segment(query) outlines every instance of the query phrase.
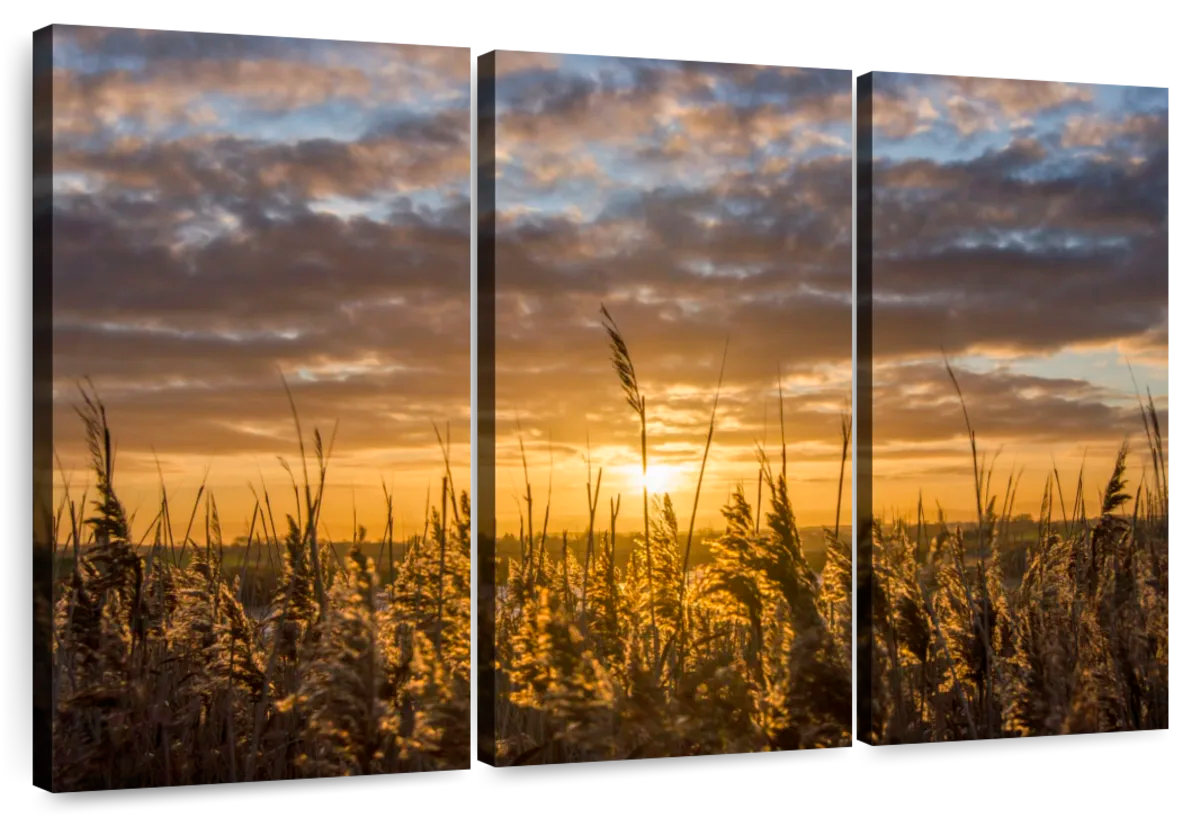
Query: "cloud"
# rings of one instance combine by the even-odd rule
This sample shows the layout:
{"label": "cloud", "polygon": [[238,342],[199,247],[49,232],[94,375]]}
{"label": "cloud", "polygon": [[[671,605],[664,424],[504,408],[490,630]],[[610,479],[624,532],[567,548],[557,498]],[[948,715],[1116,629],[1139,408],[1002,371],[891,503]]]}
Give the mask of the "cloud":
{"label": "cloud", "polygon": [[[1085,450],[1113,451],[1128,436],[1138,448],[1142,419],[1128,379],[1127,361],[1154,393],[1166,424],[1167,282],[1167,117],[1165,92],[1052,83],[888,74],[879,79],[873,125],[884,138],[874,142],[872,198],[873,451],[880,456],[881,504],[914,502],[922,485],[933,486],[955,504],[970,499],[947,447],[966,438],[962,411],[943,365],[943,355],[953,358],[976,431],[984,446],[1011,452],[1017,467],[1048,468],[1055,452],[1080,458]],[[927,100],[943,116],[920,128],[918,112]],[[1088,468],[1087,483],[1105,479],[1112,462]]]}
{"label": "cloud", "polygon": [[[975,371],[959,366],[954,369],[969,409],[972,426],[993,451],[1006,442],[1111,443],[1141,431],[1141,416],[1131,391],[1120,395],[1080,377],[1040,377],[1017,372],[1002,366],[989,371]],[[906,443],[928,443],[966,436],[966,429],[959,400],[944,366],[931,363],[896,364],[876,370],[872,396],[875,438],[885,447]]]}
{"label": "cloud", "polygon": [[222,113],[234,107],[262,118],[341,101],[370,109],[436,96],[462,98],[469,75],[462,68],[469,63],[464,49],[378,44],[334,44],[324,41],[177,32],[163,32],[59,26],[56,30],[53,84],[55,133],[83,135],[134,127],[159,134],[180,126],[201,127],[228,122]]}
{"label": "cloud", "polygon": [[[617,385],[599,312],[602,303],[614,314],[630,346],[647,398],[651,458],[687,473],[700,458],[726,336],[729,340],[705,512],[716,514],[732,481],[754,478],[767,401],[777,414],[777,385],[783,383],[787,434],[795,459],[795,479],[820,483],[805,500],[824,521],[833,515],[840,414],[849,399],[851,338],[850,287],[850,86],[847,72],[562,56],[551,69],[539,63],[498,80],[496,350],[499,472],[520,468],[517,421],[527,441],[554,441],[556,493],[571,495],[588,447],[618,493],[636,432]],[[570,507],[554,512],[570,525]]]}
{"label": "cloud", "polygon": [[[123,444],[138,464],[151,446],[183,453],[275,453],[291,443],[275,367],[284,369],[311,418],[342,421],[341,439],[354,459],[437,466],[427,430],[432,417],[466,423],[469,133],[466,56],[459,50],[68,27],[55,44],[55,369],[64,446],[79,448],[69,407],[77,378],[94,376],[121,423]],[[786,386],[788,438],[815,464],[836,461],[836,422],[849,386],[850,94],[846,72],[506,53],[500,55],[497,333],[501,423],[511,433],[519,416],[531,437],[553,438],[564,460],[630,439],[597,313],[603,302],[619,317],[648,390],[656,457],[686,465],[699,451],[726,334],[730,342],[716,451],[733,463],[763,437],[763,409],[780,378]],[[881,137],[874,196],[876,415],[881,456],[943,457],[961,432],[961,409],[947,390],[940,355],[971,356],[960,372],[976,426],[992,441],[1101,444],[1138,429],[1137,405],[1087,371],[1042,378],[1010,368],[1030,360],[1114,348],[1164,372],[1167,346],[1166,97],[1068,84],[883,75],[872,121]]]}
{"label": "cloud", "polygon": [[177,122],[200,126],[212,122],[219,116],[203,100],[210,95],[234,96],[269,113],[316,104],[341,97],[363,98],[372,90],[365,72],[351,67],[325,67],[274,60],[227,62],[219,60],[162,61],[150,72],[111,71],[98,74],[83,74],[63,69],[54,71],[55,133],[90,133],[96,127],[112,128],[119,122],[133,120],[155,131]]}
{"label": "cloud", "polygon": [[539,70],[514,71],[498,87],[498,147],[507,153],[578,150],[593,141],[609,144],[663,148],[677,132],[691,151],[748,151],[802,128],[840,123],[847,115],[849,99],[834,77],[845,72],[806,72],[798,69],[613,59],[602,61],[603,69],[589,72]]}
{"label": "cloud", "polygon": [[560,65],[560,55],[534,52],[498,51],[496,55],[496,66],[497,76],[504,76],[539,71],[554,71]]}
{"label": "cloud", "polygon": [[906,96],[885,93],[875,94],[872,103],[872,125],[888,138],[898,139],[912,136],[929,130],[932,122],[941,117],[929,97],[913,94]]}
{"label": "cloud", "polygon": [[986,130],[993,131],[998,129],[996,122],[988,112],[987,108],[975,101],[956,95],[949,98],[946,102],[951,121],[960,134],[969,136],[978,131]]}
{"label": "cloud", "polygon": [[1064,157],[1048,139],[1014,139],[1008,146],[966,161],[917,159],[879,162],[874,200],[876,354],[898,357],[946,348],[956,352],[983,347],[1051,351],[1076,343],[1096,343],[1144,336],[1166,322],[1166,142],[1149,145],[1150,155],[1144,162],[1122,164]]}
{"label": "cloud", "polygon": [[1166,143],[1167,118],[1162,114],[1140,114],[1129,114],[1122,118],[1099,115],[1073,115],[1066,120],[1062,133],[1062,143],[1064,147],[1104,148],[1111,150],[1131,149],[1145,151]]}
{"label": "cloud", "polygon": [[942,81],[964,98],[969,99],[977,104],[995,109],[1010,119],[1038,114],[1072,105],[1093,102],[1094,91],[1087,86],[1058,82],[1016,80],[966,77],[943,77]]}
{"label": "cloud", "polygon": [[[287,377],[306,420],[329,429],[338,420],[339,464],[350,472],[436,475],[440,460],[430,423],[451,420],[462,436],[469,423],[469,53],[453,49],[68,27],[56,29],[55,53],[54,238],[53,298],[56,447],[69,464],[83,458],[81,432],[72,412],[80,379],[91,378],[108,406],[123,449],[123,473],[135,482],[155,472],[153,450],[173,469],[205,456],[226,464],[219,479],[237,486],[261,456],[291,453],[296,443],[279,372]],[[400,499],[410,513],[420,513],[420,500]]]}

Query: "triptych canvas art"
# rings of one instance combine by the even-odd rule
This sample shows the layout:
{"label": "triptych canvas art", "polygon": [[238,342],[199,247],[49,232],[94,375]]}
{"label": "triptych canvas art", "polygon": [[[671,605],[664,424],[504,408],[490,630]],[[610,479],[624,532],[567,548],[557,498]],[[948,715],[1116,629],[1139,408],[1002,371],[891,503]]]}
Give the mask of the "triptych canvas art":
{"label": "triptych canvas art", "polygon": [[[539,53],[498,51],[477,58],[478,189],[471,191],[471,53],[455,48],[57,26],[35,33],[34,783],[57,792],[469,768],[472,756],[502,766],[823,748],[907,743],[1167,727],[1167,91],[1158,89]],[[471,317],[471,195],[478,209],[477,304]],[[475,407],[471,404],[471,332],[478,336]],[[475,748],[470,713],[473,683],[479,695]]]}

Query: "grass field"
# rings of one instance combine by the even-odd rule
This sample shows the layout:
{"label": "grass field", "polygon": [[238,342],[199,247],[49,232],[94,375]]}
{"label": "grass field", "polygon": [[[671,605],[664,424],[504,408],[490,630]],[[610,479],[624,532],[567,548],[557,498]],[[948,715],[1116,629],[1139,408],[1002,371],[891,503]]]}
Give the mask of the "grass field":
{"label": "grass field", "polygon": [[[759,445],[757,486],[736,488],[722,511],[725,529],[699,535],[694,526],[720,398],[718,380],[691,516],[676,509],[669,494],[631,498],[602,494],[604,474],[588,466],[586,506],[590,523],[582,535],[553,534],[549,496],[538,508],[526,475],[519,536],[501,542],[503,584],[496,596],[497,764],[511,765],[831,747],[849,744],[851,712],[851,573],[849,545],[838,530],[826,530],[805,548],[790,498],[785,443],[775,463]],[[647,395],[638,381],[630,349],[612,317],[603,312],[620,393],[642,429],[637,448],[647,469]],[[849,442],[848,419],[843,418],[843,475]],[[621,525],[641,530],[631,536],[618,533]]]}
{"label": "grass field", "polygon": [[[95,393],[85,393],[80,413],[96,480],[89,499],[64,497],[54,514],[54,597],[43,605],[54,665],[55,788],[73,790],[444,769],[468,766],[470,503],[446,474],[423,534],[393,541],[390,524],[379,540],[332,544],[315,536],[329,460],[319,433],[300,454],[315,470],[295,486],[300,515],[283,514],[279,532],[265,491],[247,537],[226,545],[215,501],[201,491],[186,535],[163,518],[150,542],[135,544],[116,489],[109,420]],[[522,764],[841,746],[850,742],[850,553],[843,531],[825,530],[820,551],[795,523],[782,446],[775,462],[759,448],[760,476],[752,494],[739,487],[724,508],[725,530],[699,533],[683,523],[669,496],[642,496],[640,535],[617,535],[623,512],[618,495],[601,511],[602,472],[588,481],[589,530],[570,537],[527,525],[503,549],[508,567],[496,610],[499,763]],[[1098,509],[1050,475],[1037,519],[1012,515],[1015,485],[993,494],[992,473],[976,468],[979,520],[967,527],[924,516],[874,525],[870,737],[882,744],[1167,727],[1168,493],[1165,449],[1152,401],[1143,411],[1153,473],[1131,490],[1123,447]],[[614,361],[630,408],[646,405],[628,349],[612,323]],[[526,519],[549,520],[550,508],[537,508],[526,485]]]}
{"label": "grass field", "polygon": [[1001,493],[992,491],[993,471],[984,469],[963,400],[974,468],[978,518],[968,529],[942,519],[926,520],[920,505],[915,520],[876,521],[868,535],[872,554],[871,628],[859,631],[868,643],[870,714],[865,733],[873,743],[901,743],[1167,728],[1168,722],[1168,488],[1166,452],[1152,398],[1142,412],[1151,467],[1136,489],[1128,483],[1128,443],[1121,447],[1097,507],[1088,508],[1081,473],[1073,493],[1064,490],[1057,470],[1046,478],[1038,518],[1018,519],[1012,513],[1017,487],[1010,477]]}
{"label": "grass field", "polygon": [[[802,542],[788,489],[786,444],[775,466],[760,444],[758,484],[750,493],[740,486],[724,509],[726,530],[698,544],[666,494],[623,512],[643,519],[642,533],[618,549],[619,496],[600,504],[602,474],[588,475],[588,513],[594,524],[580,540],[547,532],[551,509],[536,509],[527,481],[521,535],[503,549],[505,582],[497,613],[499,755],[512,765],[844,747],[852,737],[851,551],[848,531],[824,530],[822,540]],[[1059,477],[1052,474],[1039,518],[1013,516],[1016,484],[1011,478],[1002,496],[991,493],[991,470],[984,471],[969,423],[979,517],[965,528],[940,518],[875,523],[874,688],[876,742],[911,742],[1163,728],[1168,717],[1169,617],[1165,455],[1152,402],[1143,415],[1154,462],[1153,483],[1126,495],[1123,448],[1100,508],[1087,513],[1080,481],[1069,513]],[[613,361],[625,400],[646,429],[646,404],[628,345],[607,313]],[[844,478],[851,423],[843,419],[841,474]]]}
{"label": "grass field", "polygon": [[40,601],[42,637],[53,646],[53,787],[58,791],[177,785],[463,768],[470,764],[470,502],[466,492],[456,495],[448,463],[438,504],[429,510],[424,534],[393,542],[390,495],[385,492],[389,520],[381,540],[369,542],[362,528],[353,542],[336,548],[316,536],[329,466],[329,444],[315,431],[307,447],[300,435],[301,478],[293,484],[297,512],[278,516],[264,487],[246,536],[236,548],[225,545],[216,500],[201,488],[185,531],[171,522],[165,498],[148,543],[135,543],[115,483],[112,437],[104,406],[93,391],[84,391],[79,412],[90,452],[94,484],[86,497],[63,497],[54,513],[53,599]]}

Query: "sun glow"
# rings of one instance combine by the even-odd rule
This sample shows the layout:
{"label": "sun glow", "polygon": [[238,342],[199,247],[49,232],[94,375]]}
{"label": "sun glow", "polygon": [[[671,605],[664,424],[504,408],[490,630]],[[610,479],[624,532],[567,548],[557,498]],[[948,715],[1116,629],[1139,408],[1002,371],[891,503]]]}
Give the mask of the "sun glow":
{"label": "sun glow", "polygon": [[677,482],[678,470],[669,466],[658,464],[650,464],[643,478],[640,468],[635,472],[635,482],[640,486],[644,486],[651,495],[659,495],[673,491]]}

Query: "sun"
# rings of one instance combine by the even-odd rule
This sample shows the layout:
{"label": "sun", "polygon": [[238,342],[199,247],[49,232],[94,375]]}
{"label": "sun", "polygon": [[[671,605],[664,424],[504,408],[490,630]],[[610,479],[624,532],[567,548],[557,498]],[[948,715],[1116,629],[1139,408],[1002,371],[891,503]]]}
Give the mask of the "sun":
{"label": "sun", "polygon": [[659,495],[670,492],[675,486],[677,474],[677,470],[669,466],[658,464],[650,464],[647,469],[644,478],[639,470],[637,474],[638,479],[650,494]]}

